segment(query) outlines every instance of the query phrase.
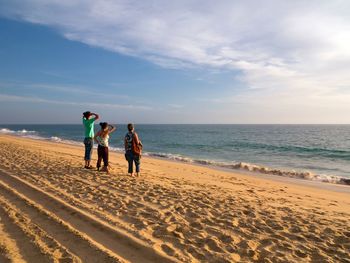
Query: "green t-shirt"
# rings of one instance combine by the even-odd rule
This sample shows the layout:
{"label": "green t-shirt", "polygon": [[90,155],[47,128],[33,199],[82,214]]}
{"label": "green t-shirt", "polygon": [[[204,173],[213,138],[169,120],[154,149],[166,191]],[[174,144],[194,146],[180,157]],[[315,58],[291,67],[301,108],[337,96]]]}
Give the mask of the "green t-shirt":
{"label": "green t-shirt", "polygon": [[84,117],[83,118],[83,123],[85,130],[85,137],[92,138],[94,137],[94,124],[95,118],[87,119]]}

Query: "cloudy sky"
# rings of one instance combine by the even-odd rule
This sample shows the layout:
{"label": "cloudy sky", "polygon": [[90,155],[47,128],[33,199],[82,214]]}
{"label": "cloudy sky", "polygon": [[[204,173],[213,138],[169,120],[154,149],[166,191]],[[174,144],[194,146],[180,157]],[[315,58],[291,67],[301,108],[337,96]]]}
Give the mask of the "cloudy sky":
{"label": "cloudy sky", "polygon": [[81,111],[90,110],[100,113],[105,120],[116,123],[134,122],[139,123],[350,123],[350,0],[333,0],[301,1],[265,0],[174,1],[66,0],[0,0],[0,123],[80,123]]}

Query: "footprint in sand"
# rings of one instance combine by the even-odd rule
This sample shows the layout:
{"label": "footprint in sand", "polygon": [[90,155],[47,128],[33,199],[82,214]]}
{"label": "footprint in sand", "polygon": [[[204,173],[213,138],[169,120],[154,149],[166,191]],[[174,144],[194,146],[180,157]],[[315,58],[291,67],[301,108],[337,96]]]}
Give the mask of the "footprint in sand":
{"label": "footprint in sand", "polygon": [[175,254],[175,250],[173,248],[166,244],[162,244],[161,247],[162,250],[167,254],[171,256],[174,256]]}
{"label": "footprint in sand", "polygon": [[219,245],[219,243],[217,239],[211,238],[207,238],[205,242],[209,249],[216,252],[222,253],[224,252],[222,248]]}
{"label": "footprint in sand", "polygon": [[191,227],[196,229],[198,230],[202,230],[204,228],[202,223],[198,220],[196,220],[191,223],[190,224]]}

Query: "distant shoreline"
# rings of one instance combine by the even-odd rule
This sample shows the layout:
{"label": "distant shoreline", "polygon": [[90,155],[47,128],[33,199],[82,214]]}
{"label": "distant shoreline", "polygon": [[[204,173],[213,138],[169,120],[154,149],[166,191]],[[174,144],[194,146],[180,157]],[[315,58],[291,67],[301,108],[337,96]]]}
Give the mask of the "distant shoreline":
{"label": "distant shoreline", "polygon": [[[324,182],[313,180],[309,180],[301,178],[297,178],[272,174],[265,174],[260,172],[241,169],[235,169],[217,166],[218,165],[204,164],[193,162],[186,162],[179,160],[166,158],[159,156],[154,156],[145,154],[142,158],[146,158],[155,159],[161,161],[170,162],[181,165],[194,165],[194,166],[212,169],[219,171],[224,171],[233,174],[239,174],[247,176],[251,176],[256,178],[280,182],[285,182],[294,184],[300,186],[306,186],[333,191],[341,193],[350,193],[350,186],[346,184],[339,184]],[[73,144],[68,142],[62,141],[56,141],[41,139],[36,139],[6,134],[0,134],[0,136],[7,136],[17,138],[22,138],[26,140],[40,141],[57,144],[61,144],[73,147],[78,147],[80,148],[84,145],[81,143],[77,143]],[[110,152],[114,152],[116,154],[124,156],[120,151],[113,150]]]}
{"label": "distant shoreline", "polygon": [[[136,126],[141,129],[141,137],[145,139],[146,145],[143,156],[147,156],[170,160],[174,160],[185,163],[197,164],[243,172],[252,172],[259,175],[277,176],[300,179],[336,184],[350,185],[348,158],[350,154],[350,145],[342,145],[342,141],[350,130],[348,126],[308,125],[243,125],[228,124],[218,125],[177,124],[169,125],[140,125]],[[39,125],[17,125],[0,128],[0,134],[19,135],[17,136],[60,142],[77,145],[81,145],[81,124],[69,125]],[[124,152],[122,144],[122,133],[118,132],[113,137],[110,144],[110,151]],[[200,138],[195,141],[189,135],[193,129]],[[334,136],[332,130],[341,130],[340,136]],[[121,130],[126,130],[126,126],[118,125]],[[155,134],[163,134],[158,138],[154,138]],[[309,135],[301,140],[305,133]]]}

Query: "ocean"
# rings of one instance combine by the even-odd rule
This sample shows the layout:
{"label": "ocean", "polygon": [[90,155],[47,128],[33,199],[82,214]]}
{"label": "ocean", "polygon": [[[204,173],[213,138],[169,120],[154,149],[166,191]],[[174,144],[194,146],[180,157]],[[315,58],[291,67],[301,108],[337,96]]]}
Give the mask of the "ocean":
{"label": "ocean", "polygon": [[[221,167],[229,169],[250,171],[258,173],[269,174],[335,183],[350,184],[350,125],[203,125],[141,125],[136,125],[136,129],[143,143],[145,155],[191,163]],[[78,144],[82,145],[83,137],[83,125],[0,125],[0,133],[9,134],[43,140],[49,140],[63,143]],[[117,125],[117,131],[111,135],[110,144],[111,151],[123,152],[123,139],[127,130],[126,125]],[[99,127],[95,125],[95,132]]]}

